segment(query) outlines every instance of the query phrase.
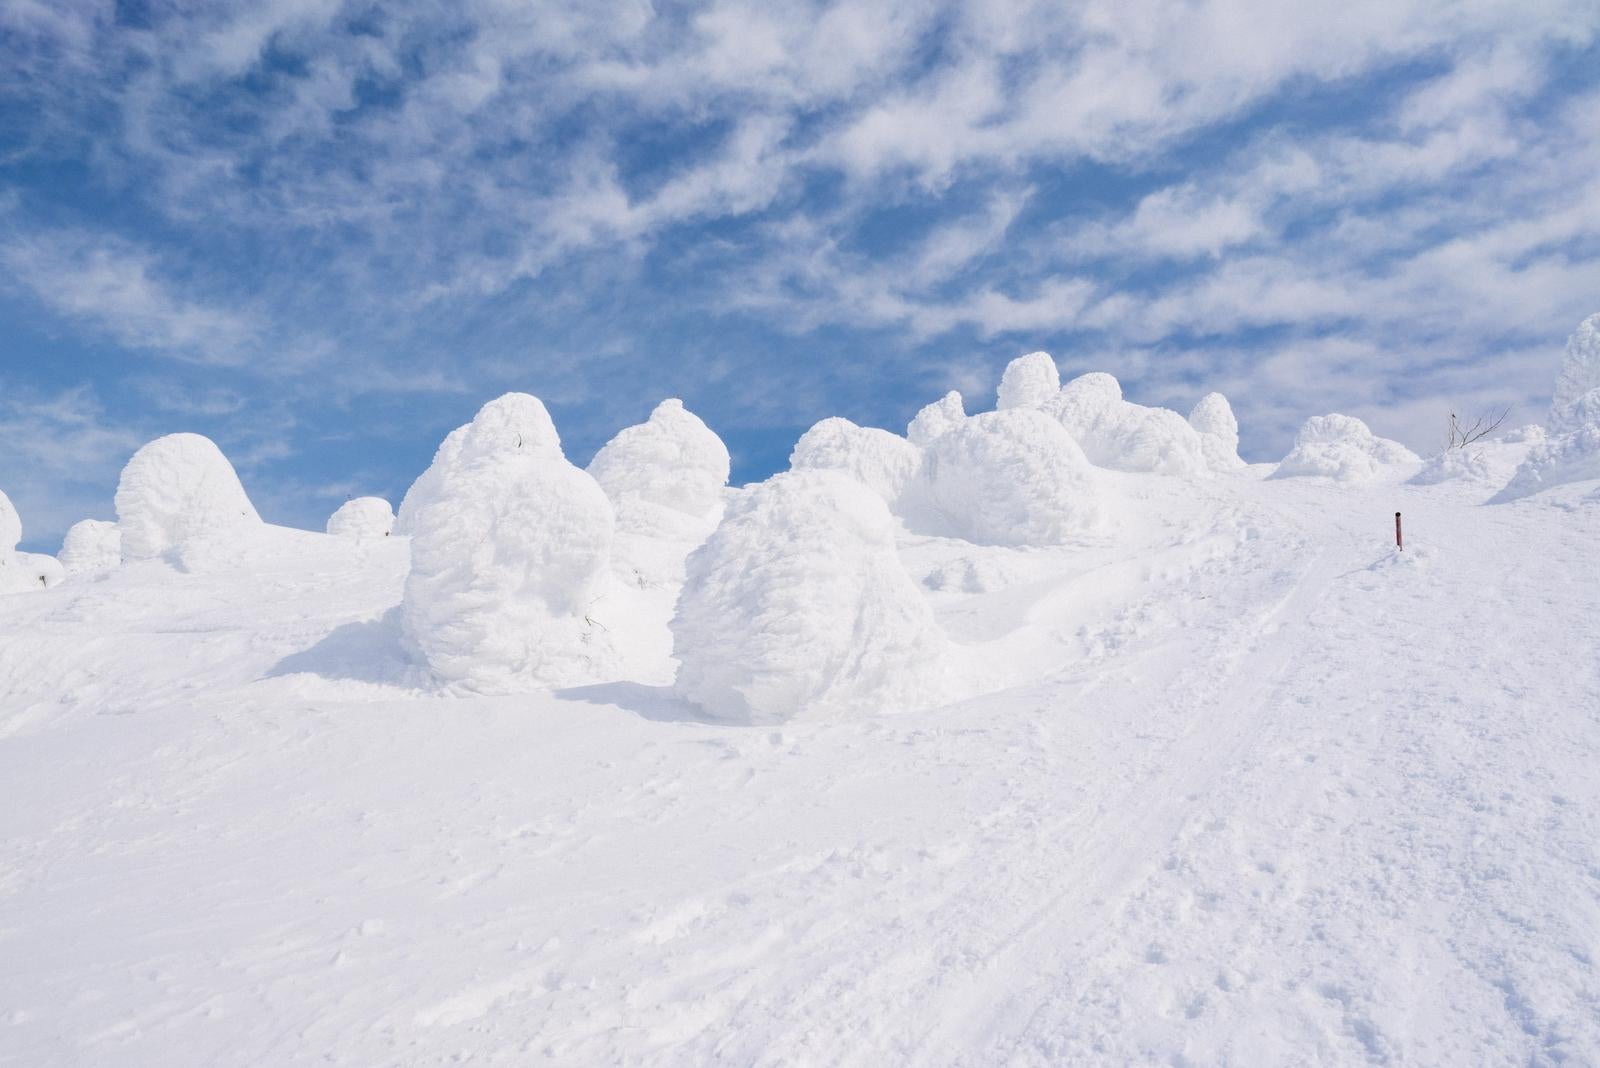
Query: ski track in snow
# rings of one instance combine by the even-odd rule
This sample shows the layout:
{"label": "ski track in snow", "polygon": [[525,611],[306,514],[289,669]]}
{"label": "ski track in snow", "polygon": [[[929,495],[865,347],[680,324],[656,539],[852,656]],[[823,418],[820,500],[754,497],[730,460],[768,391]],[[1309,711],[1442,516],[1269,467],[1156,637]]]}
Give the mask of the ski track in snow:
{"label": "ski track in snow", "polygon": [[[983,561],[1016,580],[988,594],[933,593],[939,615],[1000,689],[924,713],[764,728],[699,723],[642,667],[636,681],[518,698],[443,698],[416,688],[392,614],[404,576],[405,546],[304,538],[251,572],[177,576],[157,563],[0,602],[0,1064],[530,1064],[1600,1064],[1600,778],[1600,585],[1593,564],[1600,512],[1579,488],[1488,508],[1473,485],[1342,487],[1311,480],[1258,481],[1259,471],[1209,482],[1117,475],[1136,506],[1118,538],[1048,552],[984,551]],[[914,576],[967,548],[909,537],[903,549]],[[1385,517],[1404,509],[1411,547],[1394,553]],[[664,621],[668,605],[641,601],[634,611]]]}

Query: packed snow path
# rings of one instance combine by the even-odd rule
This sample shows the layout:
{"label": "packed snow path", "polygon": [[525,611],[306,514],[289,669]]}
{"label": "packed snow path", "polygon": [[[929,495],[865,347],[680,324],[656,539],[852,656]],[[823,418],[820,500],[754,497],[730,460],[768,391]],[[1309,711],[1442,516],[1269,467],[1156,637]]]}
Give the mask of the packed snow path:
{"label": "packed snow path", "polygon": [[[1126,536],[1053,550],[984,549],[908,536],[901,550],[947,629],[993,676],[989,694],[921,714],[769,728],[709,726],[670,696],[663,673],[541,697],[438,699],[414,689],[395,623],[407,547],[275,532],[283,544],[249,570],[178,576],[155,562],[0,603],[0,1060],[20,1064],[499,1063],[1010,1064],[1600,1064],[1600,577],[1600,506],[1585,485],[1485,508],[1483,485],[1339,487],[1319,480],[1257,481],[1260,472],[1205,482],[1119,474],[1137,507]],[[1407,551],[1389,545],[1393,510],[1406,512]]]}

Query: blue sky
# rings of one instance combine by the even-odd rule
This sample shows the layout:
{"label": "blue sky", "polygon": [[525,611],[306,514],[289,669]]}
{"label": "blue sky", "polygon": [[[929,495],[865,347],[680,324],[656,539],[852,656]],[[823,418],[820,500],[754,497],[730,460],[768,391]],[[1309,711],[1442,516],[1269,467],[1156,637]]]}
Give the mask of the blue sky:
{"label": "blue sky", "polygon": [[1600,4],[1581,3],[1245,2],[702,4],[258,0],[247,4],[0,0],[0,485],[19,506],[29,548],[52,550],[72,520],[109,516],[116,475],[133,448],[160,433],[193,429],[219,441],[267,519],[316,528],[348,494],[401,495],[444,434],[501,391],[523,389],[545,399],[576,462],[666,396],[680,396],[729,442],[741,482],[780,469],[797,434],[828,414],[894,429],[950,387],[982,410],[1007,359],[1043,347],[1069,374],[1111,370],[1133,400],[1187,409],[1211,388],[1233,399],[1248,459],[1276,459],[1306,416],[1340,410],[1428,451],[1449,409],[1511,404],[1518,422],[1541,418],[1567,333],[1600,303]]}

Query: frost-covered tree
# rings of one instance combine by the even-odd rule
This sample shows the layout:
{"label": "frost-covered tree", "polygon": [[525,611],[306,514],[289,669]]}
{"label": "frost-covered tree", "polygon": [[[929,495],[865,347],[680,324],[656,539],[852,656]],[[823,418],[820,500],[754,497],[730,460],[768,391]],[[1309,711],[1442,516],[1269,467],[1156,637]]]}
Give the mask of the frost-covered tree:
{"label": "frost-covered tree", "polygon": [[115,568],[121,564],[121,532],[116,524],[102,520],[86,519],[76,523],[67,531],[58,558],[68,574],[102,571]]}
{"label": "frost-covered tree", "polygon": [[1005,369],[997,392],[997,410],[1016,408],[1036,408],[1042,406],[1058,393],[1061,387],[1058,368],[1050,354],[1041,351],[1028,354],[1012,360]]}
{"label": "frost-covered tree", "polygon": [[1077,442],[1092,464],[1119,470],[1189,476],[1206,475],[1211,469],[1200,433],[1177,412],[1134,404],[1124,400],[1119,382],[1109,374],[1094,371],[1072,380],[1043,406]]}
{"label": "frost-covered tree", "polygon": [[1420,463],[1420,458],[1400,443],[1374,435],[1362,420],[1338,413],[1309,418],[1297,434],[1293,448],[1272,474],[1273,478],[1304,477],[1327,477],[1341,482],[1362,483],[1374,480],[1395,465]]}
{"label": "frost-covered tree", "polygon": [[941,700],[946,642],[928,606],[899,561],[895,545],[895,523],[881,497],[856,480],[834,471],[805,470],[782,473],[735,495],[715,533],[688,558],[688,577],[671,624],[679,693],[719,721],[758,724],[917,709]]}
{"label": "frost-covered tree", "polygon": [[1091,465],[1071,436],[1051,417],[1033,409],[1017,408],[977,415],[934,440],[926,450],[921,478],[923,498],[953,535],[980,544],[1020,546],[1060,544],[1095,527],[1101,519],[1101,507]]}
{"label": "frost-covered tree", "polygon": [[1217,472],[1243,467],[1244,463],[1239,456],[1238,449],[1240,436],[1238,422],[1226,397],[1217,391],[1203,397],[1195,406],[1188,417],[1188,423],[1200,436],[1202,451],[1210,467]]}
{"label": "frost-covered tree", "polygon": [[138,449],[123,469],[115,495],[122,559],[132,561],[164,558],[187,567],[213,549],[219,549],[248,536],[264,526],[231,465],[212,440],[197,434],[181,433],[163,436]]}
{"label": "frost-covered tree", "polygon": [[331,515],[325,525],[328,534],[358,541],[364,541],[388,537],[393,531],[395,516],[388,502],[380,497],[366,496],[348,500]]}
{"label": "frost-covered tree", "polygon": [[942,434],[962,424],[966,418],[961,393],[951,390],[943,398],[922,408],[908,425],[906,437],[913,444],[919,447],[925,447]]}
{"label": "frost-covered tree", "polygon": [[565,459],[555,428],[542,402],[528,394],[512,393],[487,403],[465,429],[441,470],[424,473],[409,495],[413,509],[412,566],[403,595],[401,617],[406,640],[444,683],[484,693],[506,693],[599,681],[613,677],[617,657],[605,629],[592,615],[607,582],[614,527],[613,508],[597,481]]}
{"label": "frost-covered tree", "polygon": [[1561,371],[1555,387],[1549,419],[1550,430],[1555,433],[1566,433],[1589,425],[1600,424],[1600,313],[1587,318],[1569,338]]}
{"label": "frost-covered tree", "polygon": [[920,451],[905,439],[882,429],[861,427],[843,418],[833,417],[818,422],[801,437],[791,452],[790,465],[793,470],[834,470],[856,479],[893,507],[914,477],[921,462]]}

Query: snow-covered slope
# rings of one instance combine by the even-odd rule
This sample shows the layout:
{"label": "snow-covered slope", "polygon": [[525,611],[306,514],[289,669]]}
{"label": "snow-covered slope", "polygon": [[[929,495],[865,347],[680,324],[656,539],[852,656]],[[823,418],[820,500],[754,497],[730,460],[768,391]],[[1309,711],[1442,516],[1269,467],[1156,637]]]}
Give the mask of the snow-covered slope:
{"label": "snow-covered slope", "polygon": [[[713,725],[670,688],[664,619],[612,600],[593,609],[635,666],[613,682],[503,697],[443,696],[405,653],[398,619],[410,539],[353,539],[270,529],[249,558],[189,573],[146,559],[0,600],[0,1061],[19,1064],[1212,1064],[1600,1064],[1600,578],[1600,490],[1579,481],[1490,507],[1482,480],[1402,484],[1415,467],[1395,463],[1355,487],[1320,478],[1262,481],[1260,468],[1207,479],[1095,470],[1095,493],[1116,502],[1114,525],[1058,548],[986,546],[899,531],[896,551],[953,650],[945,664],[975,696],[907,713],[761,726]],[[1494,470],[1512,470],[1529,445],[1489,445]],[[1407,550],[1390,543],[1395,510],[1405,515]]]}

